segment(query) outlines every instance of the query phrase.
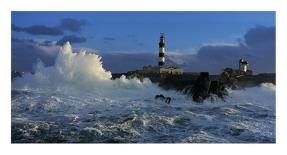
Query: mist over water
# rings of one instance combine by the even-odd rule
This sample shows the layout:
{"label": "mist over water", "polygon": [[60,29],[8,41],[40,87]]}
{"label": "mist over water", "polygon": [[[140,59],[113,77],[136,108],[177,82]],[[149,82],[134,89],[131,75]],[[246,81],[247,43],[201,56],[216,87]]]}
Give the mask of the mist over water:
{"label": "mist over water", "polygon": [[[202,104],[197,104],[179,92],[162,90],[148,79],[128,79],[124,76],[118,79],[111,80],[112,74],[103,68],[100,56],[82,51],[78,53],[73,53],[71,45],[67,42],[59,53],[54,66],[46,67],[39,60],[34,74],[26,74],[12,83],[12,142],[62,142],[125,143],[151,143],[214,142],[275,142],[275,86],[271,84],[263,84],[259,87],[247,88],[243,90],[228,90],[230,94],[225,103],[220,99],[213,103],[207,100]],[[169,105],[153,97],[158,94],[172,97],[171,105]]]}

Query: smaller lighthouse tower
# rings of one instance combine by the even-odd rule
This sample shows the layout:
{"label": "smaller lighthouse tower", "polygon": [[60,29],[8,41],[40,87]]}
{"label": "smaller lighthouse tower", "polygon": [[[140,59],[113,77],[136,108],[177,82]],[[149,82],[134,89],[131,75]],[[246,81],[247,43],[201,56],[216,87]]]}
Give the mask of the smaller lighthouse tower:
{"label": "smaller lighthouse tower", "polygon": [[244,71],[242,72],[247,72],[248,68],[248,62],[242,58],[239,60],[239,70]]}
{"label": "smaller lighthouse tower", "polygon": [[159,45],[159,62],[158,63],[159,67],[161,67],[165,65],[165,40],[164,35],[165,34],[161,33]]}

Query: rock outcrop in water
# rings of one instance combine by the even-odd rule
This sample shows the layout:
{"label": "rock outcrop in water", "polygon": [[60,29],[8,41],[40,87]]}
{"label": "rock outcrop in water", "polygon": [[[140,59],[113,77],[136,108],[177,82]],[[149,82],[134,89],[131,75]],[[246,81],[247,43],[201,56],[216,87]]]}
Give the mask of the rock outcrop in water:
{"label": "rock outcrop in water", "polygon": [[[202,72],[198,74],[194,73],[193,74],[185,73],[181,75],[169,75],[161,76],[154,74],[130,74],[132,73],[124,74],[113,74],[113,79],[118,78],[122,75],[126,75],[128,78],[132,78],[136,77],[140,79],[149,78],[153,82],[157,83],[162,88],[166,90],[170,89],[179,91],[191,97],[193,101],[198,102],[202,102],[207,99],[215,100],[213,98],[218,98],[224,100],[228,93],[226,88],[235,89],[243,89],[247,87],[251,87],[258,86],[263,83],[271,83],[275,84],[275,73],[267,74],[267,73],[255,75],[247,74],[237,71],[239,70],[234,70],[230,68],[226,68],[220,75],[211,75],[207,72]],[[16,71],[12,71],[11,74],[12,81],[17,78],[21,78],[23,76],[22,73]]]}
{"label": "rock outcrop in water", "polygon": [[197,102],[201,102],[207,98],[208,96],[209,98],[209,89],[211,81],[210,82],[209,73],[207,72],[201,72],[199,77],[197,79],[195,83],[192,87],[192,90],[188,92],[191,92],[192,93],[191,96],[192,94],[192,99]]}
{"label": "rock outcrop in water", "polygon": [[160,94],[158,95],[157,96],[156,94],[155,99],[159,99],[163,101],[168,104],[170,104],[171,100],[171,97],[165,97],[164,95]]}
{"label": "rock outcrop in water", "polygon": [[225,99],[223,98],[228,95],[226,88],[224,84],[218,80],[215,80],[211,81],[208,72],[201,72],[199,76],[196,80],[194,84],[190,87],[186,87],[183,92],[184,93],[190,96],[192,96],[193,101],[198,102],[203,102],[205,99],[209,98],[213,99],[214,95],[215,96],[221,99]]}
{"label": "rock outcrop in water", "polygon": [[213,98],[218,98],[224,100],[228,95],[227,88],[232,89],[243,89],[248,87],[252,87],[259,86],[263,83],[271,83],[275,84],[275,73],[263,73],[255,75],[252,75],[252,71],[244,72],[230,68],[225,68],[221,74],[217,75],[211,75],[207,72],[195,73],[184,73],[181,75],[167,75],[161,76],[157,74],[141,74],[137,72],[132,72],[117,74],[113,74],[113,79],[120,77],[121,75],[125,75],[129,78],[138,77],[136,78],[142,79],[146,77],[150,79],[152,82],[157,83],[162,88],[166,90],[176,90],[185,94],[191,97],[193,101],[197,102],[201,102],[207,99],[215,100]]}

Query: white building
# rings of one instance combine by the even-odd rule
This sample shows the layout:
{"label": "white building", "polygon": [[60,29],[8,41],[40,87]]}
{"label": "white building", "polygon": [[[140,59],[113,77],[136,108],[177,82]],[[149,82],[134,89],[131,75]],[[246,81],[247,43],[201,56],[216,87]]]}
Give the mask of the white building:
{"label": "white building", "polygon": [[249,65],[247,61],[242,58],[239,60],[239,70],[245,72],[249,71],[248,70],[248,65]]}

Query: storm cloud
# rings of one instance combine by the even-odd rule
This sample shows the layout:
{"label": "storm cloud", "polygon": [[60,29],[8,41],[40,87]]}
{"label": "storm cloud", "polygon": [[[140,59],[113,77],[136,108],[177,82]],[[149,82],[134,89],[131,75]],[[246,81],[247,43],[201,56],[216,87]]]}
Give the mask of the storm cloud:
{"label": "storm cloud", "polygon": [[248,30],[244,36],[244,41],[240,42],[236,45],[223,45],[219,44],[207,45],[200,47],[196,55],[179,55],[177,59],[182,59],[181,61],[185,63],[179,65],[187,71],[195,72],[202,71],[208,71],[212,73],[220,73],[225,67],[238,68],[238,60],[241,58],[245,58],[249,62],[249,66],[255,73],[266,72],[275,72],[275,27],[256,26]]}
{"label": "storm cloud", "polygon": [[68,41],[73,44],[77,43],[81,43],[86,42],[86,38],[84,37],[82,37],[74,35],[67,35],[69,36],[65,36],[58,41],[57,44],[58,45],[62,45]]}
{"label": "storm cloud", "polygon": [[253,48],[259,48],[259,47],[263,48],[268,47],[268,48],[276,46],[275,45],[275,27],[267,27],[258,25],[258,26],[255,27],[248,30],[248,32],[244,35],[246,45]]}
{"label": "storm cloud", "polygon": [[13,24],[12,25],[12,31],[20,32],[24,32],[34,35],[46,35],[55,36],[62,35],[63,33],[59,28],[55,27],[50,27],[43,25],[35,25],[27,27],[19,27]]}
{"label": "storm cloud", "polygon": [[27,27],[22,27],[12,24],[12,31],[19,32],[25,32],[32,35],[45,35],[54,36],[63,35],[64,33],[64,31],[76,32],[80,32],[83,26],[87,25],[87,21],[85,20],[79,20],[71,18],[63,18],[57,26],[51,27],[43,25],[34,25]]}
{"label": "storm cloud", "polygon": [[82,27],[83,26],[87,25],[87,21],[85,20],[79,20],[71,18],[65,18],[63,19],[62,19],[59,25],[59,29],[60,27],[63,31],[64,30],[72,32],[77,32],[81,31]]}

